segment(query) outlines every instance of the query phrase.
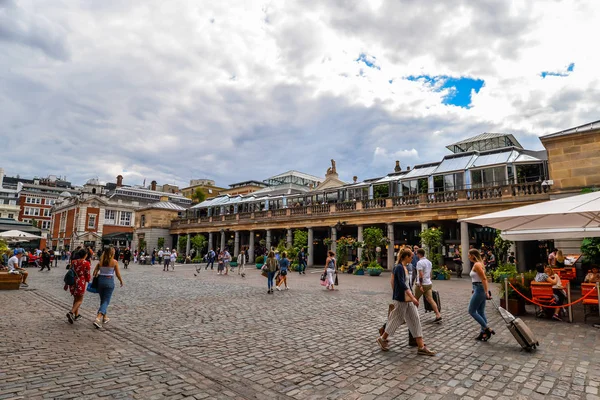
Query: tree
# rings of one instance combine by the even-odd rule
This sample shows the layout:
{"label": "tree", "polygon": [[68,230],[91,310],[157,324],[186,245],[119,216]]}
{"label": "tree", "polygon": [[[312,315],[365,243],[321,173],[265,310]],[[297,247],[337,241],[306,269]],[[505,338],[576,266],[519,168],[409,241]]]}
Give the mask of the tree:
{"label": "tree", "polygon": [[187,236],[180,236],[178,239],[177,247],[177,251],[180,253],[184,253],[186,251],[187,243]]}
{"label": "tree", "polygon": [[385,198],[389,197],[389,186],[387,185],[377,185],[379,186],[374,186],[374,198]]}
{"label": "tree", "polygon": [[421,232],[420,237],[423,245],[427,248],[429,260],[431,261],[434,267],[441,265],[443,261],[441,253],[440,248],[443,243],[443,232],[441,229],[432,227]]}
{"label": "tree", "polygon": [[39,228],[39,224],[37,220],[34,217],[31,221],[31,225],[36,228]]}
{"label": "tree", "polygon": [[195,203],[199,203],[203,202],[206,198],[206,196],[202,188],[196,188],[192,194],[192,201]]}
{"label": "tree", "polygon": [[594,237],[596,238],[584,238],[581,245],[580,249],[584,257],[585,263],[598,264],[600,263],[600,238]]}
{"label": "tree", "polygon": [[384,235],[382,229],[375,227],[364,228],[363,235],[363,239],[364,247],[363,256],[369,264],[373,261],[376,261],[376,248],[387,245],[388,239]]}
{"label": "tree", "polygon": [[161,237],[159,237],[157,241],[157,245],[158,249],[164,248],[165,244],[165,238]]}
{"label": "tree", "polygon": [[496,251],[499,263],[505,263],[507,257],[508,251],[514,242],[508,240],[504,240],[501,236],[501,230],[496,230],[496,236],[494,240],[494,247]]}
{"label": "tree", "polygon": [[207,240],[205,236],[200,234],[191,238],[191,247],[195,249],[198,254],[206,247],[207,247]]}
{"label": "tree", "polygon": [[138,242],[138,250],[141,251],[146,249],[146,241],[142,238],[140,238]]}

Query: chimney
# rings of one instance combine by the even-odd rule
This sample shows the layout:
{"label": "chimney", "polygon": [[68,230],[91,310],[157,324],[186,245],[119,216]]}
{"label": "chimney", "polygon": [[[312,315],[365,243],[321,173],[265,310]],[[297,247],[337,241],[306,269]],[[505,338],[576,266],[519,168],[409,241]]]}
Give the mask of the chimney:
{"label": "chimney", "polygon": [[151,183],[151,190],[156,191],[157,182],[154,179]]}
{"label": "chimney", "polygon": [[396,162],[394,170],[395,172],[399,172],[401,171],[400,162],[401,161],[397,160],[396,159],[395,164]]}
{"label": "chimney", "polygon": [[353,176],[353,183],[357,183],[358,177],[357,176]]}
{"label": "chimney", "polygon": [[406,169],[408,171],[410,171],[410,166],[407,166]]}
{"label": "chimney", "polygon": [[122,187],[123,185],[123,177],[122,175],[118,175],[116,178],[117,181],[116,184],[117,187]]}

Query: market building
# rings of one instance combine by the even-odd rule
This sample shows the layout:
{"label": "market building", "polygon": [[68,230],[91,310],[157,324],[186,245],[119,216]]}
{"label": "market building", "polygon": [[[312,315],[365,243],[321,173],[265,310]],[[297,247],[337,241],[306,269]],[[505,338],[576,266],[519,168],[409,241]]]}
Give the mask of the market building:
{"label": "market building", "polygon": [[339,236],[350,236],[362,241],[363,228],[371,226],[378,226],[386,233],[390,244],[382,253],[382,265],[389,266],[400,244],[418,244],[420,231],[428,227],[441,227],[445,236],[444,254],[449,256],[457,246],[468,249],[471,244],[492,242],[496,231],[457,221],[468,217],[548,200],[552,191],[548,173],[548,159],[546,151],[525,150],[512,134],[485,133],[447,146],[451,153],[439,161],[401,170],[399,162],[388,176],[346,183],[339,180],[334,159],[324,179],[292,171],[264,180],[268,187],[245,196],[218,196],[192,207],[183,218],[173,221],[170,232],[174,235],[192,235],[201,233],[208,236],[210,246],[214,248],[232,243],[234,255],[243,247],[247,247],[252,258],[261,242],[267,248],[283,240],[291,244],[293,230],[302,229],[308,232],[309,265],[324,263],[327,248],[322,239],[333,239],[332,248]]}

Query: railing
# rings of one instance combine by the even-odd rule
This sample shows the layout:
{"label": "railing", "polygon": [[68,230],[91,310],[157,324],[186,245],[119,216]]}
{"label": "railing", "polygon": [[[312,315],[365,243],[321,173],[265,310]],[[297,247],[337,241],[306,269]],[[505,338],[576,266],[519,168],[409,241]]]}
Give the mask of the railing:
{"label": "railing", "polygon": [[306,206],[300,206],[302,207],[297,207],[291,208],[291,215],[306,215],[308,212],[308,207]]}
{"label": "railing", "polygon": [[277,210],[272,210],[272,217],[275,217],[286,216],[287,212],[287,209],[275,209]]}
{"label": "railing", "polygon": [[264,210],[266,211],[261,211],[255,212],[255,219],[259,219],[266,218],[268,215],[268,211]]}
{"label": "railing", "polygon": [[405,195],[407,196],[394,197],[392,198],[392,202],[393,206],[405,206],[418,205],[420,202],[420,195]]}
{"label": "railing", "polygon": [[386,206],[386,199],[384,198],[376,198],[378,199],[373,199],[367,200],[363,203],[363,207],[364,209],[385,208]]}
{"label": "railing", "polygon": [[517,184],[512,186],[512,195],[518,197],[546,193],[548,192],[548,185],[542,185],[541,182],[534,182],[532,183],[525,183]]}
{"label": "railing", "polygon": [[324,204],[320,205],[315,205],[311,206],[311,213],[314,214],[322,214],[329,213],[330,211],[330,206],[327,204]]}
{"label": "railing", "polygon": [[346,213],[350,212],[354,214],[367,213],[375,213],[381,209],[391,210],[405,207],[419,210],[429,208],[443,207],[446,203],[463,204],[467,203],[472,205],[475,201],[489,202],[521,198],[525,200],[529,197],[542,195],[549,192],[549,187],[538,182],[511,184],[499,186],[474,188],[442,192],[415,194],[387,198],[367,199],[360,201],[349,201],[331,204],[319,204],[281,209],[246,212],[235,214],[216,215],[212,217],[205,216],[193,219],[183,218],[173,221],[172,228],[182,228],[197,224],[221,223],[226,220],[229,224],[237,220],[263,220],[273,217],[304,218],[313,214],[320,215],[330,215],[335,216],[336,213]]}
{"label": "railing", "polygon": [[338,212],[351,211],[356,210],[356,202],[345,202],[341,203],[336,203],[335,206],[335,211]]}
{"label": "railing", "polygon": [[503,190],[502,187],[484,187],[480,188],[473,188],[466,191],[466,196],[467,200],[477,200],[494,199],[501,198]]}
{"label": "railing", "polygon": [[440,203],[453,202],[458,201],[458,191],[449,191],[445,192],[439,192],[431,193],[427,194],[427,202],[430,203]]}

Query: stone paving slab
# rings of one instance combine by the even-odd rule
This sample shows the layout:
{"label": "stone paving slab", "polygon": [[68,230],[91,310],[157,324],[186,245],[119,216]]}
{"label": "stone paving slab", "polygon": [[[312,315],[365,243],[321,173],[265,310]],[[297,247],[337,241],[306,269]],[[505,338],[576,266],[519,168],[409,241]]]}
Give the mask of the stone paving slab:
{"label": "stone paving slab", "polygon": [[177,265],[175,271],[163,272],[161,267],[132,265],[123,272],[125,287],[116,289],[108,312],[112,320],[101,332],[91,326],[99,296],[88,293],[81,309],[85,319],[69,326],[64,316],[72,299],[62,288],[63,268],[30,273],[30,290],[0,292],[0,330],[6,339],[14,334],[17,339],[0,341],[0,377],[0,398],[240,398],[339,399],[450,398],[546,398],[597,399],[600,382],[600,331],[582,323],[569,324],[524,317],[542,344],[537,352],[522,352],[496,313],[488,306],[488,317],[497,333],[488,344],[472,340],[479,329],[466,312],[471,289],[467,279],[433,282],[442,297],[444,322],[433,325],[433,316],[420,309],[426,343],[439,352],[436,357],[417,356],[414,349],[407,346],[407,330],[403,326],[392,339],[390,352],[381,352],[375,342],[377,328],[384,322],[390,296],[389,275],[378,277],[340,275],[340,291],[328,292],[318,284],[318,269],[301,276],[289,274],[290,290],[268,295],[260,271],[248,268],[245,280],[238,275],[216,276],[216,272],[202,269],[195,278],[193,265]]}

